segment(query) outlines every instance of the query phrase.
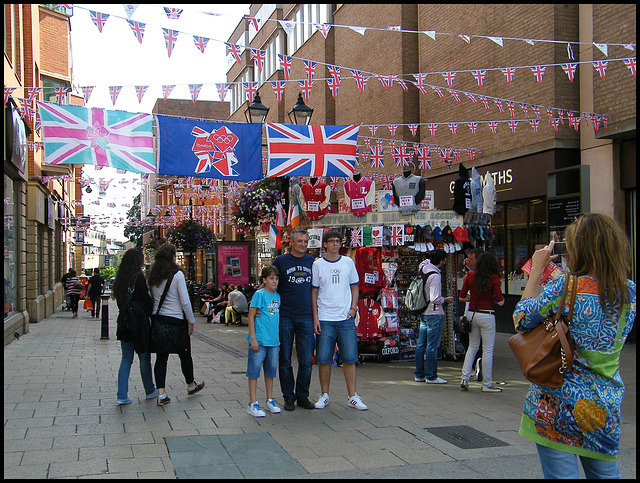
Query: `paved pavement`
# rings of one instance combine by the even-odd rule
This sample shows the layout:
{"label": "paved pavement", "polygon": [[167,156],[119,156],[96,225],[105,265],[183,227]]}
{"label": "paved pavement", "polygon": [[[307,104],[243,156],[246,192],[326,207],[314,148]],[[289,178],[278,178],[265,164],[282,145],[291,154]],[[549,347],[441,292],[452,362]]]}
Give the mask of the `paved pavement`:
{"label": "paved pavement", "polygon": [[[83,314],[72,320],[70,312],[57,310],[53,315],[30,327],[30,332],[4,348],[4,478],[176,478],[252,478],[514,478],[542,478],[534,445],[517,434],[526,386],[507,344],[508,334],[497,334],[494,380],[504,382],[502,394],[481,393],[479,383],[472,381],[469,392],[459,391],[461,361],[439,361],[439,375],[450,381],[446,386],[413,382],[413,362],[379,363],[367,360],[357,367],[358,391],[370,410],[361,412],[348,407],[341,367],[333,368],[330,405],[323,410],[297,410],[255,419],[246,413],[248,394],[246,376],[246,326],[232,327],[208,324],[198,313],[192,347],[196,378],[207,383],[199,394],[187,397],[178,357],[171,355],[166,389],[173,401],[162,408],[144,397],[137,359],[132,368],[129,392],[135,402],[128,406],[115,405],[120,348],[115,336],[116,305],[110,300],[110,340],[101,340],[100,322]],[[636,345],[628,345],[623,348],[621,372],[627,388],[623,404],[622,448],[619,461],[623,478],[636,478]],[[315,400],[319,388],[317,365],[312,376],[311,399]],[[266,399],[262,380],[258,388],[259,401]],[[282,405],[280,390],[275,390],[276,399]]]}

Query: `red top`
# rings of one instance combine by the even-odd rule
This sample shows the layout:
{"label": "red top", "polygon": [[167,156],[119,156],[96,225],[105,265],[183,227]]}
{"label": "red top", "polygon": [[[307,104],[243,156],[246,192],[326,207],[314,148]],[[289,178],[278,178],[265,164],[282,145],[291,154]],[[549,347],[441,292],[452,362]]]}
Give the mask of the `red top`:
{"label": "red top", "polygon": [[481,295],[479,295],[474,280],[475,272],[470,272],[465,276],[460,293],[460,298],[465,298],[470,291],[471,293],[471,299],[469,303],[469,310],[494,310],[494,304],[500,302],[504,299],[501,289],[499,276],[495,274],[491,278],[489,290]]}

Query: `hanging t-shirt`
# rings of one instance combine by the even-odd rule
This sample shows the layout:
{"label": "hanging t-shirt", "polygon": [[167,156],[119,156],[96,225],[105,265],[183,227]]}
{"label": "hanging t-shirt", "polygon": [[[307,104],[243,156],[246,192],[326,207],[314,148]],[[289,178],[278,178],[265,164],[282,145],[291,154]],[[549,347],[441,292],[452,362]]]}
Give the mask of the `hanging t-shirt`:
{"label": "hanging t-shirt", "polygon": [[370,298],[365,298],[360,300],[359,300],[357,305],[358,309],[356,320],[357,329],[356,330],[358,338],[363,338],[367,339],[384,337],[385,333],[383,328],[385,324],[384,313],[379,303]]}
{"label": "hanging t-shirt", "polygon": [[495,184],[494,180],[489,171],[487,171],[484,181],[483,194],[483,213],[493,215],[496,211],[496,193]]}
{"label": "hanging t-shirt", "polygon": [[474,213],[482,213],[483,207],[483,195],[482,191],[483,187],[482,177],[474,166],[472,169],[472,177],[470,182],[471,198],[471,206],[470,211]]}
{"label": "hanging t-shirt", "polygon": [[372,206],[375,201],[375,183],[370,179],[366,177],[362,177],[357,181],[350,178],[345,181],[344,184],[345,200],[349,208],[350,212],[356,216],[363,216],[368,212],[372,211]]}
{"label": "hanging t-shirt", "polygon": [[301,207],[304,209],[308,218],[313,221],[322,218],[329,210],[331,187],[325,183],[317,180],[316,184],[306,183],[301,187],[300,194]]}
{"label": "hanging t-shirt", "polygon": [[358,302],[352,301],[351,286],[359,283],[358,273],[353,259],[341,255],[337,261],[329,261],[325,257],[315,260],[312,269],[312,287],[318,289],[317,302],[319,320],[332,321],[346,320],[350,309]]}
{"label": "hanging t-shirt", "polygon": [[[279,311],[281,303],[280,295],[277,292],[271,293],[264,289],[259,289],[253,295],[251,301],[250,306],[259,310],[261,316],[256,316],[254,320],[255,334],[259,345],[265,347],[274,347],[280,345],[279,334]],[[246,340],[251,341],[249,332]]]}
{"label": "hanging t-shirt", "polygon": [[302,316],[311,316],[311,286],[312,266],[314,261],[314,257],[306,253],[300,258],[294,256],[290,253],[286,253],[277,257],[272,264],[278,268],[280,272],[278,291],[281,297],[281,304],[280,314],[287,317]]}
{"label": "hanging t-shirt", "polygon": [[394,202],[399,208],[399,210],[403,215],[410,214],[414,214],[421,209],[421,203],[425,196],[426,184],[423,178],[411,173],[408,177],[402,176],[395,178],[392,183]]}
{"label": "hanging t-shirt", "polygon": [[360,279],[359,290],[361,295],[375,295],[384,285],[384,276],[382,268],[382,259],[380,250],[376,248],[361,247],[356,251],[355,258],[356,267]]}

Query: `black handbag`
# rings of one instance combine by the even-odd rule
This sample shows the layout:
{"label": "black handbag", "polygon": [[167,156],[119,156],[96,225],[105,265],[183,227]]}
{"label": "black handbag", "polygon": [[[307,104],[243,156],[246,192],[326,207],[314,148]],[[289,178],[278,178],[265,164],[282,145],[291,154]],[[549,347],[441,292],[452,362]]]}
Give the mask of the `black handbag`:
{"label": "black handbag", "polygon": [[[462,334],[470,334],[472,327],[472,322],[475,315],[475,311],[473,311],[473,315],[470,321],[466,316],[466,314],[459,318],[455,318],[454,329],[455,331]],[[476,306],[477,309],[477,303]]]}
{"label": "black handbag", "polygon": [[150,340],[150,352],[155,353],[172,353],[177,354],[190,351],[190,338],[188,332],[188,324],[186,320],[158,314],[166,296],[173,278],[173,274],[167,282],[156,312],[152,317],[152,322]]}

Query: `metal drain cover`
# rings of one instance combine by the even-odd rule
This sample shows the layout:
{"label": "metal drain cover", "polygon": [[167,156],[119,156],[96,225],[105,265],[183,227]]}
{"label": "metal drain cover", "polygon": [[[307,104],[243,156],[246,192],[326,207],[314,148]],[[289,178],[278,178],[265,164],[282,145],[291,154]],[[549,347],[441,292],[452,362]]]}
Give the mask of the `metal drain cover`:
{"label": "metal drain cover", "polygon": [[488,435],[468,426],[461,426],[438,427],[428,428],[423,428],[428,432],[462,449],[475,449],[493,447],[508,446],[509,444]]}

